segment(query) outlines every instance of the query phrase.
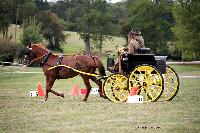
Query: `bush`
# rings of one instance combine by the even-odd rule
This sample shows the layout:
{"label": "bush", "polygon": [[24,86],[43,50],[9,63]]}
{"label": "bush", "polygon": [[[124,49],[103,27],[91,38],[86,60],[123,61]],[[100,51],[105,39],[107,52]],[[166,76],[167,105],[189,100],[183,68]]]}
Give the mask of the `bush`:
{"label": "bush", "polygon": [[15,57],[17,49],[18,49],[17,45],[14,45],[16,44],[8,39],[0,39],[0,61],[7,62],[12,62],[14,61],[14,57]]}

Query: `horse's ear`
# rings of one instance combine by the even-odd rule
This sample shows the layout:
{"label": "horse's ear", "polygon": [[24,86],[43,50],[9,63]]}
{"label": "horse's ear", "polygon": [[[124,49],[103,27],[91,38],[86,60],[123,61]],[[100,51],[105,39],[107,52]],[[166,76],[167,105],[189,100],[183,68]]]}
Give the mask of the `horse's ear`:
{"label": "horse's ear", "polygon": [[32,43],[30,42],[27,47],[27,49],[32,50]]}
{"label": "horse's ear", "polygon": [[29,42],[27,48],[31,48],[31,42]]}

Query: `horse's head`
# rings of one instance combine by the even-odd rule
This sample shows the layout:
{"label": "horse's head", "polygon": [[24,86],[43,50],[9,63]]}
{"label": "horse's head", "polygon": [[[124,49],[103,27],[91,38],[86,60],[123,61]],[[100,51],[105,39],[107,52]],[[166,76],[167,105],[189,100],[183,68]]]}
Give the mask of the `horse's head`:
{"label": "horse's head", "polygon": [[23,64],[27,65],[30,64],[35,61],[38,61],[41,57],[45,56],[48,52],[48,51],[43,45],[39,44],[29,44],[25,49],[25,54],[23,62]]}
{"label": "horse's head", "polygon": [[32,44],[29,44],[25,49],[25,54],[23,62],[24,66],[25,65],[31,64],[30,63],[34,58],[36,58],[36,54],[33,49],[32,46],[33,48]]}

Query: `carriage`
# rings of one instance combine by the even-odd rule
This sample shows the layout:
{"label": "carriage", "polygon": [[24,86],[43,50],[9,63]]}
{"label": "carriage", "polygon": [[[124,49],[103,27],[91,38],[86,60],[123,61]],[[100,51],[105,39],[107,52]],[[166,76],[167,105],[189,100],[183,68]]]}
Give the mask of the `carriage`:
{"label": "carriage", "polygon": [[157,101],[163,94],[166,101],[172,100],[176,95],[179,89],[179,79],[177,73],[170,67],[166,65],[166,60],[167,56],[155,56],[154,54],[150,54],[150,48],[139,48],[139,54],[124,54],[120,55],[118,51],[118,61],[116,62],[114,61],[114,57],[107,57],[107,70],[111,72],[112,74],[106,78],[103,87],[105,93],[109,100],[116,102],[122,102],[126,101],[130,92],[133,88],[137,88],[136,94],[143,96],[143,102],[152,102]]}
{"label": "carriage", "polygon": [[[152,102],[158,100],[161,96],[163,92],[166,100],[168,101],[172,100],[176,95],[178,91],[179,87],[179,80],[178,76],[174,70],[170,67],[166,65],[166,56],[156,56],[150,53],[150,49],[146,48],[139,49],[140,54],[123,54],[121,55],[118,51],[118,60],[115,64],[114,58],[108,58],[107,63],[107,69],[112,73],[110,76],[106,76],[105,70],[103,64],[100,59],[96,56],[86,55],[79,55],[63,56],[57,55],[53,53],[49,50],[45,48],[42,44],[30,44],[26,48],[24,60],[24,64],[38,63],[43,69],[44,74],[46,77],[46,94],[44,98],[45,102],[48,98],[48,93],[50,92],[56,95],[64,98],[64,93],[60,93],[51,89],[56,79],[66,79],[74,77],[80,75],[85,83],[87,90],[87,92],[83,100],[83,101],[87,101],[91,88],[90,82],[89,81],[90,79],[94,82],[99,86],[99,93],[101,97],[106,98],[114,102],[121,102],[126,101],[130,92],[133,88],[137,88],[137,95],[143,95],[143,102]],[[96,69],[100,70],[99,71],[99,75],[95,74]],[[105,79],[104,83],[102,88],[102,82],[100,79]],[[96,77],[101,77],[99,79]],[[104,92],[106,95],[105,97]]]}

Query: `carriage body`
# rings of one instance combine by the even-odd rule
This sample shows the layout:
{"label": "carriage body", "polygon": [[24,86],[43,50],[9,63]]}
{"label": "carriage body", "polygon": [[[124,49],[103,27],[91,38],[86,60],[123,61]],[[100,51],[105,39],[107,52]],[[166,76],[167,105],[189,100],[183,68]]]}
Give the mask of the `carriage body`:
{"label": "carriage body", "polygon": [[155,56],[152,54],[126,54],[122,55],[121,63],[123,72],[129,73],[129,72],[133,71],[136,66],[143,65],[148,65],[155,66],[163,75],[166,71],[166,58],[168,57],[164,56]]}
{"label": "carriage body", "polygon": [[118,61],[116,62],[114,61],[114,57],[111,57],[107,58],[107,70],[111,72],[112,74],[106,80],[104,84],[104,90],[106,94],[111,101],[118,102],[126,101],[126,98],[127,100],[129,94],[133,88],[137,88],[137,95],[141,95],[144,96],[144,101],[150,102],[155,101],[157,101],[161,96],[164,91],[165,100],[169,101],[173,99],[177,93],[179,88],[179,81],[178,76],[174,70],[170,67],[166,65],[166,60],[167,56],[155,56],[154,54],[150,54],[147,52],[143,52],[140,54],[124,54],[118,57]]}
{"label": "carriage body", "polygon": [[[123,72],[128,73],[129,73],[134,70],[135,67],[141,65],[150,65],[156,67],[163,75],[166,71],[166,60],[167,56],[156,56],[153,54],[125,54],[121,56],[121,68]],[[118,66],[119,64],[114,62],[114,57],[110,57],[108,58],[107,59],[107,70],[111,72],[112,73],[118,72],[119,70]]]}

